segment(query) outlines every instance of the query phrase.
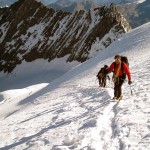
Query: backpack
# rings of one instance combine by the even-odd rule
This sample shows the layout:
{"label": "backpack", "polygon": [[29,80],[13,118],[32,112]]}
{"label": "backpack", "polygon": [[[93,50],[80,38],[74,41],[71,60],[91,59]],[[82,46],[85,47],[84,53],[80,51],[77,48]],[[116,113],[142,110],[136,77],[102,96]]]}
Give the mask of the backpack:
{"label": "backpack", "polygon": [[128,58],[125,56],[121,56],[121,61],[125,63],[126,63],[126,64],[129,68],[129,65]]}
{"label": "backpack", "polygon": [[107,69],[103,67],[104,68],[101,68],[97,75],[98,79],[100,74],[104,76],[102,77],[106,77],[107,73],[108,73]]}
{"label": "backpack", "polygon": [[101,68],[97,75],[97,78],[100,78],[100,74],[104,73],[103,72],[103,68]]}

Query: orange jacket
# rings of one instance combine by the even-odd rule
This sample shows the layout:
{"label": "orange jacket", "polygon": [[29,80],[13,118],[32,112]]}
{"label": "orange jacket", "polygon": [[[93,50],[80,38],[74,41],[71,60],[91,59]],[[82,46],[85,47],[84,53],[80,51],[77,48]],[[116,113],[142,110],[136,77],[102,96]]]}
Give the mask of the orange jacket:
{"label": "orange jacket", "polygon": [[[123,75],[123,71],[121,70],[124,70],[128,77],[128,80],[131,80],[131,74],[129,69],[127,65],[123,62],[121,62],[122,64],[120,65],[123,65],[123,69],[121,68],[119,72],[119,76],[122,76]],[[108,69],[109,73],[110,72],[114,70],[114,74],[116,75],[118,67],[119,67],[119,64],[115,64],[115,62],[113,62]]]}

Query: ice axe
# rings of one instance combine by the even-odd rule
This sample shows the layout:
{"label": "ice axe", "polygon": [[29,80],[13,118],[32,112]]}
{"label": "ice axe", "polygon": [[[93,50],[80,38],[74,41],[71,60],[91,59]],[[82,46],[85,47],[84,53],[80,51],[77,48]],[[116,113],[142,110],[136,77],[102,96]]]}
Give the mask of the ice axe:
{"label": "ice axe", "polygon": [[131,95],[133,95],[132,89],[130,84],[130,87]]}

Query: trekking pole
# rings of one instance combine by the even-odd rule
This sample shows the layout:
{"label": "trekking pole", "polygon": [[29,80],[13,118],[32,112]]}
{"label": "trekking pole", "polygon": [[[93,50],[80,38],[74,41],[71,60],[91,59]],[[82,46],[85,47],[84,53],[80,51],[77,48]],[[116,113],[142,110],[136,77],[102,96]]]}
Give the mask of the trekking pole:
{"label": "trekking pole", "polygon": [[133,95],[132,89],[130,84],[131,95]]}
{"label": "trekking pole", "polygon": [[110,89],[112,87],[112,83],[110,78],[109,81]]}

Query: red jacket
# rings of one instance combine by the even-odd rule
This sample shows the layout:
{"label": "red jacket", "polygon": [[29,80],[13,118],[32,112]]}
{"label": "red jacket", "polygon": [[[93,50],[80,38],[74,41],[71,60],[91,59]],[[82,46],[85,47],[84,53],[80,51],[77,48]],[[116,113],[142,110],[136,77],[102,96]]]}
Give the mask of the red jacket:
{"label": "red jacket", "polygon": [[[127,65],[123,62],[122,61],[123,69],[121,67],[119,74],[119,76],[122,76],[123,74],[123,70],[124,70],[128,77],[128,80],[131,80],[131,74],[129,69]],[[108,69],[109,73],[110,72],[114,70],[114,74],[116,75],[118,67],[119,67],[119,64],[115,64],[115,62],[113,62]],[[114,69],[114,67],[115,67],[115,68]]]}

